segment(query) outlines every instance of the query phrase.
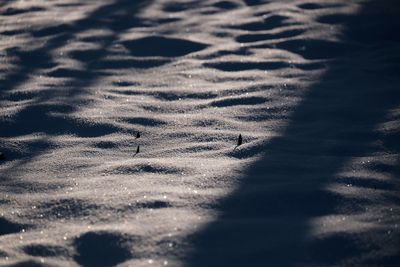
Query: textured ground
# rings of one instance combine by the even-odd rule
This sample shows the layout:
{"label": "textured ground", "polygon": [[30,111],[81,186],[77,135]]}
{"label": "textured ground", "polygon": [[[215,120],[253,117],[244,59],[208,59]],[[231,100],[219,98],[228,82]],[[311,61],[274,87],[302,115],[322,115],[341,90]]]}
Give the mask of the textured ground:
{"label": "textured ground", "polygon": [[[146,1],[111,0],[91,1],[66,0],[16,0],[0,2],[0,150],[6,158],[0,161],[0,266],[11,266],[249,266],[398,266],[400,261],[400,40],[399,4],[394,0],[378,1],[313,0],[269,1],[256,0]],[[239,134],[243,135],[243,145],[235,148]]]}

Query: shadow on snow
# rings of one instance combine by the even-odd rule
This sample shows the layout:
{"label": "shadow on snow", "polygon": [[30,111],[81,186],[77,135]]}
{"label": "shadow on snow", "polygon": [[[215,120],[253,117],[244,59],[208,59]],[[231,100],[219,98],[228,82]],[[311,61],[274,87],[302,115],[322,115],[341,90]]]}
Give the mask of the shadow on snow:
{"label": "shadow on snow", "polygon": [[[186,260],[186,266],[292,266],[308,264],[325,265],[336,264],[348,260],[361,260],[364,252],[384,247],[384,242],[368,248],[356,243],[359,236],[342,233],[319,239],[309,239],[312,219],[331,214],[357,214],[368,204],[368,198],[346,198],[342,195],[327,190],[328,185],[338,180],[338,174],[345,163],[356,157],[368,156],[380,152],[400,153],[399,133],[384,134],[376,131],[376,126],[384,120],[389,110],[400,106],[399,73],[399,62],[381,55],[388,53],[398,60],[400,53],[400,45],[397,33],[400,28],[396,16],[400,13],[396,1],[375,1],[365,3],[360,13],[354,16],[342,17],[340,22],[330,18],[331,23],[342,23],[346,28],[342,38],[343,45],[337,46],[334,55],[329,54],[330,64],[326,74],[311,88],[293,114],[288,126],[280,136],[273,139],[264,147],[265,155],[246,171],[235,191],[219,202],[219,217],[189,238],[189,242],[195,247]],[[376,259],[364,260],[363,264],[378,264],[397,265],[400,256],[398,250],[390,255],[376,255]],[[318,42],[311,45],[312,51],[294,49],[298,45],[302,45],[305,41],[299,40],[296,46],[293,42],[283,48],[308,58],[310,53],[317,53],[320,59],[324,54],[319,49]],[[385,188],[385,183],[375,179],[372,183],[361,183],[362,187]],[[395,234],[391,243],[400,244],[400,235]],[[392,195],[392,202],[400,206],[400,199]],[[369,235],[383,235],[379,230],[373,230]],[[358,181],[365,181],[360,177],[354,177]],[[322,50],[330,49],[323,45]],[[397,181],[395,188],[400,189]]]}

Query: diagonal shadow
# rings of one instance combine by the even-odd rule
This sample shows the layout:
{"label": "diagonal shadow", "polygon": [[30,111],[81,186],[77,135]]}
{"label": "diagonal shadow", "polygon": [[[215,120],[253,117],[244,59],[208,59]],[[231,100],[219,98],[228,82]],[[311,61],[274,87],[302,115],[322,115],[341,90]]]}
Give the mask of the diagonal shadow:
{"label": "diagonal shadow", "polygon": [[[5,153],[7,160],[20,159],[17,164],[11,165],[14,170],[31,161],[37,156],[47,151],[53,147],[51,137],[63,134],[71,134],[81,137],[97,137],[119,131],[115,126],[102,123],[88,123],[68,117],[76,111],[79,105],[79,98],[88,93],[87,88],[104,74],[96,70],[96,66],[108,56],[108,49],[119,37],[124,31],[141,25],[136,15],[143,8],[152,1],[138,1],[116,0],[98,8],[87,16],[70,24],[64,24],[42,28],[31,32],[32,38],[48,38],[43,46],[32,50],[15,48],[8,52],[17,57],[18,68],[0,81],[0,97],[5,100],[8,96],[4,93],[14,90],[18,85],[28,82],[32,74],[41,69],[47,69],[55,66],[53,55],[57,48],[61,48],[76,37],[78,33],[98,29],[108,29],[111,33],[106,36],[102,36],[94,40],[99,46],[95,53],[89,53],[85,56],[74,58],[81,62],[82,70],[78,73],[73,73],[63,70],[56,70],[58,77],[68,78],[63,92],[59,93],[60,90],[53,90],[32,100],[29,105],[20,109],[11,120],[0,120],[0,138],[7,138],[33,134],[44,134],[42,138],[26,143],[27,148],[22,152],[14,150],[0,139],[0,150]],[[3,181],[7,181],[7,171],[2,173]]]}
{"label": "diagonal shadow", "polygon": [[73,40],[78,33],[94,29],[104,28],[112,30],[112,34],[96,41],[101,44],[96,53],[88,52],[87,56],[78,58],[84,66],[82,71],[75,73],[59,71],[59,77],[70,77],[64,95],[70,96],[62,104],[57,106],[44,104],[46,100],[57,98],[59,95],[50,92],[38,98],[29,106],[18,112],[13,121],[0,121],[0,136],[7,137],[16,136],[39,132],[45,133],[50,135],[66,133],[75,133],[79,136],[94,136],[103,135],[114,130],[105,124],[103,128],[96,126],[92,129],[90,125],[79,125],[82,127],[74,127],[74,123],[65,119],[61,116],[52,116],[49,112],[68,114],[76,111],[76,99],[72,97],[84,93],[86,88],[103,74],[95,71],[95,66],[105,58],[108,53],[107,49],[117,40],[119,35],[126,30],[140,25],[134,14],[150,1],[134,1],[118,0],[99,8],[84,18],[69,25],[65,24],[41,29],[32,32],[32,36],[38,38],[48,36],[52,36],[43,46],[33,50],[23,50],[15,49],[14,53],[19,60],[19,69],[4,79],[0,85],[3,90],[11,91],[18,85],[28,81],[29,75],[37,70],[54,66],[52,52],[66,44],[68,40]]}
{"label": "diagonal shadow", "polygon": [[[397,17],[400,13],[396,1],[367,1],[358,14],[351,16],[328,16],[320,18],[323,23],[343,24],[346,28],[342,38],[342,43],[351,44],[352,50],[336,50],[327,72],[318,83],[313,86],[293,114],[289,125],[280,136],[273,139],[263,148],[264,156],[245,171],[236,190],[220,202],[217,209],[220,215],[212,222],[189,238],[189,243],[193,245],[193,251],[185,260],[187,266],[285,266],[308,265],[324,266],[338,264],[344,260],[362,255],[364,249],[348,235],[340,234],[321,240],[308,240],[313,218],[331,214],[342,214],[359,212],[367,200],[349,199],[327,190],[328,185],[338,180],[338,174],[345,163],[355,157],[367,156],[382,150],[381,146],[376,144],[383,143],[393,153],[400,153],[399,133],[384,135],[375,130],[378,124],[383,121],[389,110],[400,105],[399,74],[400,67],[398,59],[400,54],[400,39],[395,33],[400,29]],[[375,264],[386,264],[395,266],[399,256],[399,254],[385,260],[377,258]],[[298,49],[293,42],[287,49],[308,58],[310,51]],[[325,47],[320,51],[311,51],[314,58],[330,48]],[[380,186],[378,179],[374,186]],[[312,49],[318,49],[317,43]],[[391,57],[384,56],[390,52]],[[344,205],[347,209],[341,210]]]}
{"label": "diagonal shadow", "polygon": [[[73,40],[77,34],[93,29],[110,29],[113,33],[111,36],[96,40],[103,45],[96,54],[85,58],[84,61],[91,62],[97,59],[104,57],[106,52],[105,48],[121,33],[128,29],[140,26],[141,22],[135,17],[135,13],[152,1],[136,1],[118,0],[102,6],[95,10],[87,16],[72,23],[65,23],[54,26],[45,27],[40,29],[32,29],[29,33],[34,38],[46,38],[50,37],[43,46],[32,50],[28,48],[12,48],[7,51],[8,55],[16,58],[15,62],[18,68],[3,79],[1,81],[1,93],[9,91],[29,80],[31,74],[40,69],[47,68],[51,68],[55,66],[54,59],[52,56],[52,52],[66,44],[69,40]],[[77,78],[87,77],[88,73],[85,74]]]}

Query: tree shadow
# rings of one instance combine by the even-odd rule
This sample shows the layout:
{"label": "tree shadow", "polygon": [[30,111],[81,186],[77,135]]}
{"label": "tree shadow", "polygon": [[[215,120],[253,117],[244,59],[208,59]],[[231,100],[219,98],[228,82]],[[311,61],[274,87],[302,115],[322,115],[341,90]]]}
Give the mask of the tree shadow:
{"label": "tree shadow", "polygon": [[17,66],[16,70],[8,74],[5,78],[1,80],[1,93],[12,90],[19,85],[29,80],[31,74],[40,69],[51,68],[55,66],[54,59],[52,54],[56,49],[66,45],[68,41],[74,40],[77,34],[90,30],[101,29],[109,29],[113,33],[108,36],[103,36],[95,41],[101,44],[97,54],[92,54],[81,61],[86,65],[85,71],[85,75],[76,78],[86,77],[93,80],[93,74],[88,67],[95,62],[105,57],[107,53],[107,49],[113,41],[115,41],[119,34],[128,29],[140,26],[141,22],[136,18],[135,14],[143,7],[152,1],[135,1],[117,0],[105,5],[101,6],[83,18],[70,23],[63,23],[53,26],[46,26],[39,29],[33,29],[28,32],[33,38],[48,38],[43,46],[32,49],[24,47],[15,47],[8,50],[8,55],[15,58],[15,62]]}
{"label": "tree shadow", "polygon": [[[34,48],[20,47],[13,47],[7,51],[8,56],[15,60],[16,68],[0,80],[0,100],[17,101],[29,100],[29,105],[21,105],[21,107],[11,119],[0,119],[0,150],[5,154],[7,161],[18,160],[16,164],[12,165],[10,170],[6,169],[1,173],[3,182],[7,180],[8,173],[13,171],[30,162],[36,157],[54,147],[52,139],[55,135],[69,134],[81,137],[97,137],[113,133],[122,130],[117,127],[103,122],[89,122],[75,118],[72,114],[77,111],[80,105],[84,104],[84,95],[89,94],[88,87],[106,74],[98,70],[98,64],[104,64],[109,53],[109,49],[126,30],[142,25],[137,16],[141,10],[152,1],[137,1],[115,0],[97,8],[86,16],[71,23],[64,23],[53,26],[45,26],[39,29],[33,29],[28,33],[35,41],[44,39],[43,45]],[[98,49],[93,53],[87,52],[84,57],[77,55],[78,51],[67,56],[78,60],[81,66],[79,70],[72,69],[56,68],[56,51],[75,39],[79,33],[98,29],[106,29],[108,34],[88,41],[95,42]],[[14,90],[19,86],[28,82],[35,73],[45,70],[50,77],[65,78],[64,84],[55,89],[48,90],[37,95],[33,94],[14,94]],[[15,149],[9,145],[9,138],[33,134],[42,136],[31,142],[25,143],[26,149]],[[109,68],[113,68],[113,63],[107,63]]]}
{"label": "tree shadow", "polygon": [[98,232],[88,232],[75,239],[74,246],[76,247],[77,253],[74,258],[79,264],[86,267],[95,266],[104,267],[115,266],[118,264],[123,262],[132,257],[132,254],[130,250],[131,245],[128,238],[118,233],[100,231]]}
{"label": "tree shadow", "polygon": [[[134,1],[118,0],[100,7],[84,18],[69,24],[63,24],[34,30],[30,33],[34,38],[49,37],[44,45],[36,49],[28,49],[17,47],[10,49],[9,56],[15,56],[18,68],[7,76],[1,81],[2,99],[6,99],[13,96],[5,96],[4,93],[11,91],[19,85],[28,81],[31,74],[38,70],[52,68],[56,66],[52,55],[56,49],[66,45],[68,41],[73,40],[77,34],[85,31],[104,28],[112,30],[112,34],[103,37],[95,42],[101,45],[95,54],[85,50],[85,57],[80,57],[72,53],[72,57],[80,61],[83,65],[82,70],[56,69],[48,74],[53,77],[68,78],[64,94],[68,96],[62,105],[49,105],[44,102],[48,100],[59,96],[49,93],[35,99],[31,105],[16,113],[16,121],[0,121],[0,135],[6,137],[39,132],[56,132],[60,128],[69,128],[72,132],[79,131],[80,127],[74,127],[66,120],[64,126],[61,125],[64,116],[57,116],[49,115],[49,112],[56,112],[62,114],[70,114],[76,110],[76,98],[71,97],[85,93],[85,88],[95,81],[104,74],[92,70],[108,55],[108,49],[118,38],[119,34],[130,28],[140,26],[140,22],[136,19],[135,14],[151,1]],[[54,125],[47,120],[55,121]],[[104,129],[109,129],[107,124]],[[77,136],[81,136],[80,131]]]}
{"label": "tree shadow", "polygon": [[[377,248],[372,245],[366,249],[349,234],[338,234],[318,240],[308,238],[312,229],[311,220],[326,215],[357,213],[368,204],[368,198],[346,198],[341,194],[328,191],[327,187],[338,179],[338,175],[345,163],[354,158],[388,152],[399,155],[399,133],[383,133],[376,131],[377,126],[385,120],[389,110],[400,106],[399,73],[400,68],[398,59],[400,54],[400,42],[396,34],[400,29],[398,20],[399,8],[395,1],[384,1],[370,1],[365,3],[359,13],[353,16],[341,17],[340,21],[330,18],[329,23],[342,23],[346,28],[341,39],[341,46],[335,46],[334,55],[328,54],[330,61],[327,72],[309,91],[294,112],[289,124],[279,137],[274,138],[263,148],[264,156],[246,170],[235,191],[219,202],[218,209],[219,217],[189,238],[189,243],[193,245],[193,251],[186,259],[186,266],[292,266],[312,264],[322,266],[338,264],[348,259],[353,260],[364,253]],[[296,49],[299,45],[304,47],[304,40],[295,40],[289,45],[280,47],[308,58],[311,52],[314,58],[324,58],[324,52],[330,49],[324,41],[322,51],[318,51],[319,42],[311,44],[312,52],[305,49]],[[376,258],[374,264],[396,265],[399,256],[398,249],[397,254],[388,258]],[[383,181],[375,180],[370,186],[388,186]],[[394,242],[399,243],[399,235],[395,235]],[[399,205],[398,200],[393,200],[394,204]]]}

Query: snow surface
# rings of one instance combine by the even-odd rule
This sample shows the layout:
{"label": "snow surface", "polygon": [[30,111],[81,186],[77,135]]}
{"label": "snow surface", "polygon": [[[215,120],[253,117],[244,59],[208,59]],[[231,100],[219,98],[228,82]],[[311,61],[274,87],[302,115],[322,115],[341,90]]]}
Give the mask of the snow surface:
{"label": "snow surface", "polygon": [[[143,1],[115,0],[88,1],[68,0],[15,0],[0,2],[0,151],[5,156],[0,162],[0,266],[367,266],[400,266],[400,34],[400,6],[397,1],[298,0],[276,1],[252,0],[165,0]],[[243,144],[235,148],[239,134],[243,135]]]}

